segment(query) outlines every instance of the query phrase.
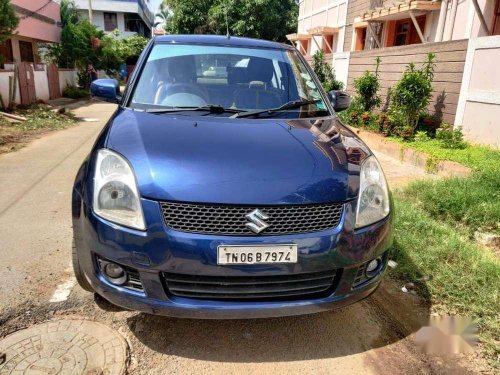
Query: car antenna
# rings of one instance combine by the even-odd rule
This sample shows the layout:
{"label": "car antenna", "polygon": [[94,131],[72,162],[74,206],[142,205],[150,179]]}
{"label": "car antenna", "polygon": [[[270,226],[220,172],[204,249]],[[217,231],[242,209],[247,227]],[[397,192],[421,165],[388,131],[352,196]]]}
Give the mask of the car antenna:
{"label": "car antenna", "polygon": [[230,39],[229,25],[228,20],[228,15],[227,6],[226,4],[225,11],[226,27],[227,31],[226,35],[227,39]]}

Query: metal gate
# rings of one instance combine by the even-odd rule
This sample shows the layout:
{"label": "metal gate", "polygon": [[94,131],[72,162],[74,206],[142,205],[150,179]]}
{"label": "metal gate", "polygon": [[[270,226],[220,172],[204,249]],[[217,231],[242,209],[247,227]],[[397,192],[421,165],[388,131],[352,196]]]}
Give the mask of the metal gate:
{"label": "metal gate", "polygon": [[34,73],[33,68],[31,64],[26,62],[21,62],[18,66],[18,75],[20,92],[21,104],[24,105],[28,105],[34,103],[36,100],[36,94],[34,80]]}
{"label": "metal gate", "polygon": [[61,97],[60,85],[59,80],[59,74],[57,66],[54,64],[52,64],[47,67],[47,74],[49,89],[49,95],[50,99],[56,99]]}

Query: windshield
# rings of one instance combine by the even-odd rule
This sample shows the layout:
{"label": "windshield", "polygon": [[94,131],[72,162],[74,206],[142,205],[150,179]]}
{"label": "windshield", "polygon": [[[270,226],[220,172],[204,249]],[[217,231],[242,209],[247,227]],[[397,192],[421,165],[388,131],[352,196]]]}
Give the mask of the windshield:
{"label": "windshield", "polygon": [[302,61],[298,57],[295,51],[221,46],[166,44],[158,44],[152,50],[144,67],[133,94],[130,107],[143,110],[198,107],[215,105],[234,110],[249,111],[278,108],[292,101],[311,101],[311,103],[277,111],[279,117],[292,118],[325,116],[329,114],[319,90]]}

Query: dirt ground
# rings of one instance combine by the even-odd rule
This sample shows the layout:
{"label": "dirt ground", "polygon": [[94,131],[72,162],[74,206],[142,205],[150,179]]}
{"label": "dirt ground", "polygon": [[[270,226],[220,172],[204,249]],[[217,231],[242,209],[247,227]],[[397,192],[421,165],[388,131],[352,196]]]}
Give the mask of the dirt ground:
{"label": "dirt ground", "polygon": [[[76,116],[99,119],[94,122],[84,122],[77,126],[45,135],[18,151],[0,156],[0,287],[0,337],[33,324],[63,317],[95,320],[114,328],[128,340],[131,355],[128,372],[132,374],[191,374],[198,373],[279,374],[327,373],[370,374],[449,374],[488,373],[488,368],[477,353],[440,357],[423,353],[414,342],[414,334],[429,318],[432,308],[415,295],[401,292],[401,284],[388,277],[374,295],[359,303],[336,311],[304,316],[253,320],[189,320],[160,317],[122,310],[76,286],[69,266],[71,241],[70,196],[74,175],[98,133],[113,111],[114,105],[90,102],[74,110]],[[423,172],[382,155],[380,159],[390,181],[394,178],[395,183],[420,176],[425,177]],[[68,294],[58,302],[49,302],[62,287]],[[406,176],[404,170],[411,171],[411,176]]]}

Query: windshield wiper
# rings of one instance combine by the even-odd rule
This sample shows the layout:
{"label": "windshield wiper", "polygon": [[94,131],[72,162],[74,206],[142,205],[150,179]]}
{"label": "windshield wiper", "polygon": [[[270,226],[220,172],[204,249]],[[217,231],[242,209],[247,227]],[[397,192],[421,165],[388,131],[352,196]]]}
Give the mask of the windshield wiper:
{"label": "windshield wiper", "polygon": [[159,114],[175,112],[203,111],[207,111],[214,114],[233,113],[237,114],[243,111],[239,109],[230,108],[226,108],[220,105],[208,104],[203,106],[195,107],[176,107],[160,108],[156,108],[146,109],[145,112]]}
{"label": "windshield wiper", "polygon": [[251,111],[243,112],[239,112],[229,117],[232,118],[236,118],[253,117],[265,113],[269,115],[279,112],[279,111],[292,109],[299,108],[306,105],[314,104],[320,101],[320,99],[316,99],[314,100],[302,100],[290,101],[284,104],[279,107],[267,109]]}

